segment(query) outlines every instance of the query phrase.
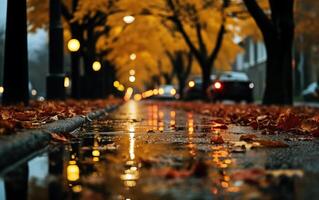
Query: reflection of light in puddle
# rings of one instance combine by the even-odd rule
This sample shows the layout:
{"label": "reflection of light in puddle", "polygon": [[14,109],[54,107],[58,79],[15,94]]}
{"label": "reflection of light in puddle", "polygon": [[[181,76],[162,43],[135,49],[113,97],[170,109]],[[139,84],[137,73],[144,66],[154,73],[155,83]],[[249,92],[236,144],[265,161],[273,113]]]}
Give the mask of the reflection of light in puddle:
{"label": "reflection of light in puddle", "polygon": [[128,167],[120,177],[124,182],[124,186],[127,187],[132,187],[136,186],[136,181],[139,177],[139,174],[137,164],[134,160],[135,160],[135,128],[133,123],[130,123],[128,128],[129,130],[129,161],[126,162],[126,166],[128,166]]}
{"label": "reflection of light in puddle", "polygon": [[129,126],[129,131],[130,133],[135,132],[135,128],[131,123]]}
{"label": "reflection of light in puddle", "polygon": [[188,143],[189,152],[192,157],[195,157],[196,155],[196,146],[193,142],[194,125],[194,122],[192,113],[189,113],[188,116],[187,125],[188,123],[188,137],[189,145]]}
{"label": "reflection of light in puddle", "polygon": [[92,153],[93,156],[98,157],[100,156],[100,151],[98,150],[93,150]]}
{"label": "reflection of light in puddle", "polygon": [[170,125],[173,126],[177,123],[176,122],[175,120],[170,120]]}
{"label": "reflection of light in puddle", "polygon": [[130,119],[136,119],[137,115],[137,103],[135,101],[131,100],[128,102],[128,111]]}
{"label": "reflection of light in puddle", "polygon": [[[70,164],[67,167],[67,177],[68,181],[74,182],[75,181],[79,180],[80,174],[80,170],[77,164],[72,164],[68,163]],[[73,161],[72,163],[74,163]]]}
{"label": "reflection of light in puddle", "polygon": [[72,187],[73,192],[78,193],[82,191],[82,186],[80,185],[76,185]]}
{"label": "reflection of light in puddle", "polygon": [[[231,183],[231,179],[229,175],[228,174],[228,170],[227,170],[233,162],[232,158],[231,160],[231,155],[228,150],[224,145],[220,145],[216,146],[213,146],[212,149],[213,151],[212,156],[214,164],[217,168],[221,170],[221,174],[219,173],[220,178],[219,181],[218,181],[214,181],[216,185],[212,189],[213,193],[216,194],[219,192],[219,188],[221,188],[226,191],[229,192],[239,192],[239,187],[235,186]],[[216,176],[214,176],[214,179],[216,180]]]}
{"label": "reflection of light in puddle", "polygon": [[133,160],[135,159],[135,151],[134,153],[135,145],[135,140],[134,136],[135,138],[135,133],[130,133],[130,137],[129,141],[130,139],[129,151],[130,159]]}
{"label": "reflection of light in puddle", "polygon": [[194,122],[192,113],[189,113],[188,116],[188,132],[191,136],[194,132]]}
{"label": "reflection of light in puddle", "polygon": [[93,159],[92,157],[93,162],[97,162],[100,161],[100,157],[99,159],[101,153],[100,152],[97,148],[99,147],[99,143],[101,139],[99,135],[95,135],[94,138],[94,143],[92,153]]}
{"label": "reflection of light in puddle", "polygon": [[162,122],[159,122],[159,131],[162,131],[160,132],[164,131],[164,122],[160,121]]}
{"label": "reflection of light in puddle", "polygon": [[171,111],[170,113],[170,117],[173,118],[175,118],[176,114],[176,112],[175,111]]}
{"label": "reflection of light in puddle", "polygon": [[159,113],[159,118],[162,119],[164,118],[164,113],[165,112],[161,111]]}
{"label": "reflection of light in puddle", "polygon": [[174,111],[170,111],[170,126],[175,126],[176,124],[175,118],[176,114],[176,112]]}

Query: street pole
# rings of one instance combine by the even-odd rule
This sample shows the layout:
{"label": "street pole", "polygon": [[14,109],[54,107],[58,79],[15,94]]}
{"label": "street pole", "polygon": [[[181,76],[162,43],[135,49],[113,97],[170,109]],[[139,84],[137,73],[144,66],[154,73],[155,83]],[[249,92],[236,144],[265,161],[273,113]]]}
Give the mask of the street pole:
{"label": "street pole", "polygon": [[7,15],[6,30],[4,64],[4,90],[2,102],[4,105],[20,103],[28,104],[29,98],[29,94],[28,85],[29,81],[28,76],[28,63],[27,40],[27,15],[26,0],[7,0]]}
{"label": "street pole", "polygon": [[65,99],[65,92],[64,83],[65,75],[63,72],[63,58],[64,54],[63,49],[64,51],[63,44],[63,31],[61,19],[61,9],[60,0],[50,0],[50,16],[49,39],[49,74],[47,77],[47,99]]}

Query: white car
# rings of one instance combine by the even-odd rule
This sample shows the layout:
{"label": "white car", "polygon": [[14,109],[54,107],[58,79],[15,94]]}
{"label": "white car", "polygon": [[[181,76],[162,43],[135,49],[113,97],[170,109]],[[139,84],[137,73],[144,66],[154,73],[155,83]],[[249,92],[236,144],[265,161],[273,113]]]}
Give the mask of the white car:
{"label": "white car", "polygon": [[316,82],[314,82],[309,85],[308,86],[304,91],[303,89],[302,95],[305,101],[319,101],[319,90],[318,83]]}

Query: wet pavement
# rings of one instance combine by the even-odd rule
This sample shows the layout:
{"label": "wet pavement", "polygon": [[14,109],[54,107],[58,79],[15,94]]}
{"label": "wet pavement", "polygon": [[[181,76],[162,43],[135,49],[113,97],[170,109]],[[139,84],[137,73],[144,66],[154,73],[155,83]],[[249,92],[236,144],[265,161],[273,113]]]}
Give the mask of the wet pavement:
{"label": "wet pavement", "polygon": [[[309,141],[285,141],[287,135],[273,136],[264,136],[248,127],[229,126],[225,130],[212,125],[211,117],[189,112],[154,102],[138,102],[130,101],[124,105],[116,112],[78,130],[80,137],[72,139],[70,143],[64,145],[52,144],[47,152],[16,168],[0,179],[0,199],[29,199],[150,199],[315,199],[319,198],[319,146],[317,140]],[[238,140],[240,136],[248,133],[255,133],[259,138],[281,140],[288,144],[288,148],[253,148],[255,146]],[[225,142],[212,144],[212,138],[220,134]]]}

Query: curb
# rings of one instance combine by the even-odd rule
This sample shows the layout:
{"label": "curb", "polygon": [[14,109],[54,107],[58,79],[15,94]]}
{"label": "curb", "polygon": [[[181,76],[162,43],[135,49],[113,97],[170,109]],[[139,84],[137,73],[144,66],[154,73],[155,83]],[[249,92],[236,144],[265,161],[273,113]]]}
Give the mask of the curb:
{"label": "curb", "polygon": [[71,132],[83,125],[85,122],[89,122],[113,111],[118,108],[122,104],[109,106],[104,109],[99,110],[92,112],[85,116],[76,116],[68,119],[60,120],[47,124],[38,129],[32,130],[23,131],[13,135],[0,137],[0,174],[3,174],[3,171],[7,171],[6,168],[9,168],[20,160],[25,158],[29,155],[36,151],[38,151],[48,145],[52,138],[50,133],[54,132],[59,133],[64,133]]}

